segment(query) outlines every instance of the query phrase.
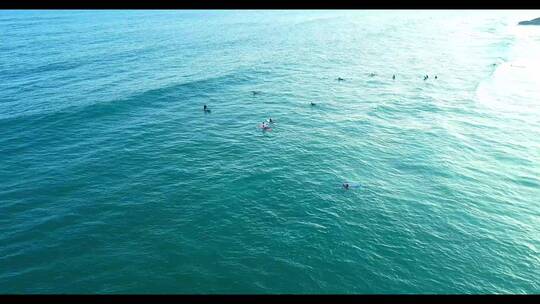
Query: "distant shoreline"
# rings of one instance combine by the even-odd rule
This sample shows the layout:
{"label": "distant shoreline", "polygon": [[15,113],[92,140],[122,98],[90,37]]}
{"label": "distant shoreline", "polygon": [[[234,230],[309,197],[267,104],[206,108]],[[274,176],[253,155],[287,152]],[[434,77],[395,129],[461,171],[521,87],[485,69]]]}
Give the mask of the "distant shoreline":
{"label": "distant shoreline", "polygon": [[521,21],[517,24],[520,25],[540,25],[540,18],[535,18],[537,19],[534,19],[526,21]]}

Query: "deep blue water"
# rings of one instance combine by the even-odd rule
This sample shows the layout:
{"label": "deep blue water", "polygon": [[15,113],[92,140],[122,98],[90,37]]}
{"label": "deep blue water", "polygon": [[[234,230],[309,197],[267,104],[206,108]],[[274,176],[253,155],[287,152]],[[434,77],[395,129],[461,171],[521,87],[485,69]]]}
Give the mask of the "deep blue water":
{"label": "deep blue water", "polygon": [[[540,16],[532,11],[0,11],[0,293],[540,293],[540,27],[518,27],[516,22]],[[269,116],[276,121],[270,132],[262,132],[257,126]],[[345,181],[361,184],[358,189],[344,190],[340,185]],[[204,103],[213,111],[207,115],[202,111]]]}

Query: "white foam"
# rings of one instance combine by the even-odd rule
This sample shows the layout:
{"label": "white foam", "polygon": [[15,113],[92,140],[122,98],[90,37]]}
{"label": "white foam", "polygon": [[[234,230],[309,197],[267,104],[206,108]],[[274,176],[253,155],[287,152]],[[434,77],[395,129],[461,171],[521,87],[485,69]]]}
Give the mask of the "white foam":
{"label": "white foam", "polygon": [[499,65],[489,79],[482,82],[477,89],[477,98],[480,103],[489,107],[507,112],[520,113],[536,113],[540,115],[540,27],[532,26],[524,26],[510,25],[508,29],[515,36],[515,42],[510,51],[508,61]]}

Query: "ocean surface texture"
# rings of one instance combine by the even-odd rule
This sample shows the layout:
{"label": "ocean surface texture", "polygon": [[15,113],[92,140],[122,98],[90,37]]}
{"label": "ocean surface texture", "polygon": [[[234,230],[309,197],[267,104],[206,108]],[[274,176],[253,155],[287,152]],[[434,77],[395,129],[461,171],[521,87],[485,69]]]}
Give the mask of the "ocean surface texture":
{"label": "ocean surface texture", "polygon": [[[517,26],[518,21],[540,17],[539,11],[0,11],[0,293],[522,293],[540,293],[540,26]],[[275,122],[266,133],[257,126],[270,116]],[[347,191],[340,186],[346,181],[361,185]],[[201,110],[206,103],[212,113]]]}

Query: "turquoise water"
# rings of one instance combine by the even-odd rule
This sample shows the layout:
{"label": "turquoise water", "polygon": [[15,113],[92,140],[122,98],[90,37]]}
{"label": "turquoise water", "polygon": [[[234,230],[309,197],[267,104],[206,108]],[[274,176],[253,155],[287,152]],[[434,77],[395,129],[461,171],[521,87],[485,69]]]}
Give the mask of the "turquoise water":
{"label": "turquoise water", "polygon": [[[536,11],[0,11],[0,293],[540,293],[540,27],[517,27],[516,22],[540,16]],[[271,116],[276,121],[271,132],[262,132],[256,126]],[[340,187],[343,181],[360,183],[360,188],[347,191]],[[205,103],[213,111],[208,115],[201,110]]]}

